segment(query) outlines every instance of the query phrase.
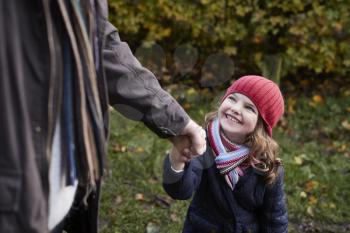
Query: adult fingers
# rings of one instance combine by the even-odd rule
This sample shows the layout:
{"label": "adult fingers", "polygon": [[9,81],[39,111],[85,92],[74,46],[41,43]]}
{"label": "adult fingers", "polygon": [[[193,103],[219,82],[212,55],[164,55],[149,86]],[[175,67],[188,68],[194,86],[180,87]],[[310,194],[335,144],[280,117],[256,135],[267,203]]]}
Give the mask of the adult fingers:
{"label": "adult fingers", "polygon": [[191,148],[190,146],[191,152],[195,155],[200,155],[204,153],[206,149],[206,139],[205,141],[206,134],[203,128],[199,127],[198,127],[190,134],[191,142]]}

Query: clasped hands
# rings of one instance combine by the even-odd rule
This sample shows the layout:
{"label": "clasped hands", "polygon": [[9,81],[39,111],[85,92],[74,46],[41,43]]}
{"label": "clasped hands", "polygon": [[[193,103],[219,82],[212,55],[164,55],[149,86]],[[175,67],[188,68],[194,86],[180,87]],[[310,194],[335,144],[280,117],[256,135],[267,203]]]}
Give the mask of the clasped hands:
{"label": "clasped hands", "polygon": [[191,119],[181,132],[180,135],[174,137],[170,139],[173,145],[169,155],[170,160],[172,168],[179,171],[183,170],[186,162],[190,161],[195,156],[201,155],[205,152],[206,148],[206,139],[205,141],[206,135],[205,130],[197,124]]}

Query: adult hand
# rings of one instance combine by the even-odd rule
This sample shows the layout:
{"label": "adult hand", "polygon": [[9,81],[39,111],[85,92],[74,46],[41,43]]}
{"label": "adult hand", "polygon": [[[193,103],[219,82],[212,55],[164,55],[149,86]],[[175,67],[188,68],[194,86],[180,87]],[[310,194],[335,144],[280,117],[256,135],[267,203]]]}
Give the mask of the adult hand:
{"label": "adult hand", "polygon": [[181,132],[180,135],[173,138],[171,140],[174,146],[178,151],[183,152],[186,148],[186,151],[191,157],[196,155],[200,155],[204,153],[206,149],[206,139],[205,141],[206,135],[205,130],[197,124],[192,120],[191,119]]}

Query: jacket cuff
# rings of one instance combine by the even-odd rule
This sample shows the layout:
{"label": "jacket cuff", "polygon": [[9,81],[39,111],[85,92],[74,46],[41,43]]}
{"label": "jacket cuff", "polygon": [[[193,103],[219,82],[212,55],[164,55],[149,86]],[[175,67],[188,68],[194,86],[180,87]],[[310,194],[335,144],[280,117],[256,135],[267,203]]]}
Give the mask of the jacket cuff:
{"label": "jacket cuff", "polygon": [[[190,121],[190,117],[188,115],[175,99],[172,98],[168,93],[164,93],[164,98],[170,98],[169,104],[163,104],[165,107],[158,109],[154,107],[151,109],[152,113],[145,115],[144,123],[161,138],[167,138],[176,136],[180,135],[182,131],[188,123]],[[165,91],[161,90],[162,92]]]}
{"label": "jacket cuff", "polygon": [[[170,154],[167,154],[164,160],[163,167],[163,183],[168,184],[172,184],[177,182],[182,179],[185,170],[178,172],[173,170],[171,166],[169,155]],[[186,167],[185,168],[186,170]]]}

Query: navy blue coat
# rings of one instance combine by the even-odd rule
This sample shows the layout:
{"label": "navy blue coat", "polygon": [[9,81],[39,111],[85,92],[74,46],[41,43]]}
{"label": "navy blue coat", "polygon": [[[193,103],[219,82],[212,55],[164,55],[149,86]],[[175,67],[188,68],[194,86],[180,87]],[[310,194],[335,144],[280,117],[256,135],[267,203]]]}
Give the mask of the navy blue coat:
{"label": "navy blue coat", "polygon": [[252,168],[248,168],[235,187],[233,191],[229,188],[224,178],[219,172],[215,165],[213,153],[209,145],[207,150],[203,155],[196,158],[187,164],[184,171],[179,173],[174,172],[171,168],[168,155],[164,162],[163,185],[164,189],[172,198],[181,200],[190,199],[195,191],[195,194],[189,207],[184,225],[183,233],[225,232],[236,233],[270,232],[279,233],[287,232],[288,221],[288,217],[283,186],[284,169],[280,166],[278,177],[273,185],[267,185],[264,180],[264,177]]}

